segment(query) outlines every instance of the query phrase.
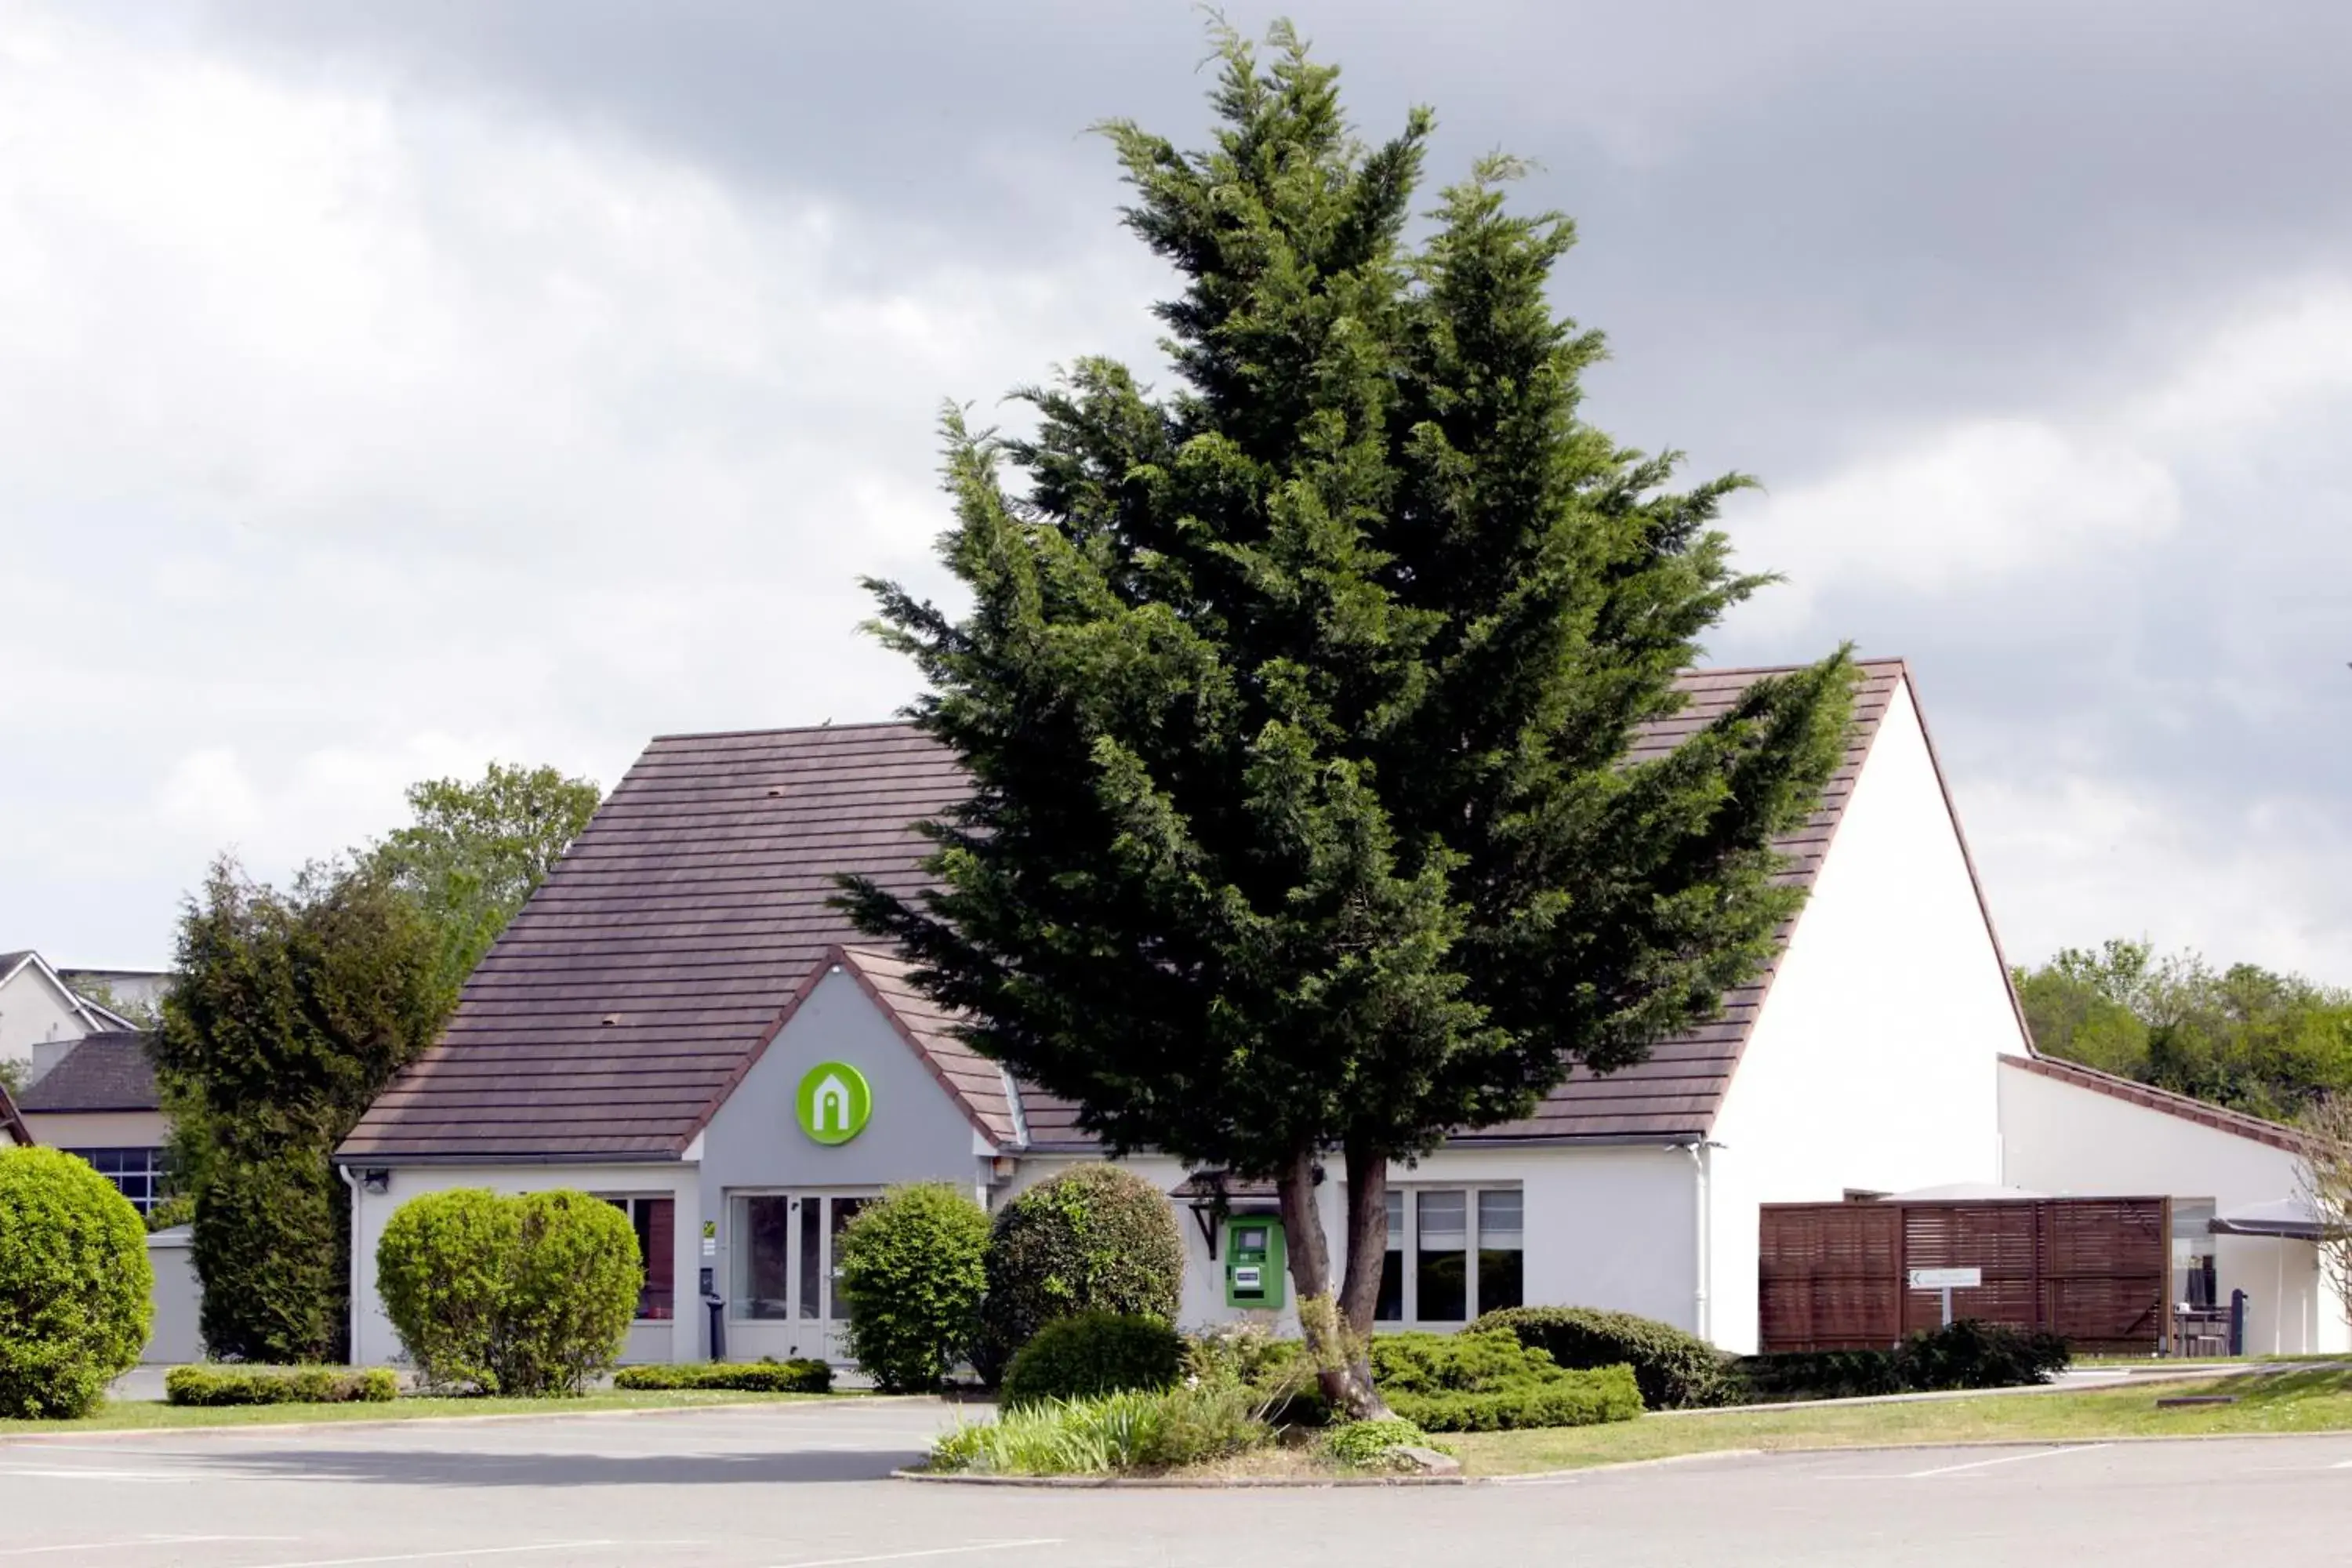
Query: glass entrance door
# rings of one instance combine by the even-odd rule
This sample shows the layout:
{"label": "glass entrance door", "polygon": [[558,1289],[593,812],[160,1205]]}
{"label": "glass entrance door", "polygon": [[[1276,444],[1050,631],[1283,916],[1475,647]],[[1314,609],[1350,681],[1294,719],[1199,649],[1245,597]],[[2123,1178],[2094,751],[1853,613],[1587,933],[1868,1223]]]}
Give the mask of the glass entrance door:
{"label": "glass entrance door", "polygon": [[849,1359],[842,1329],[847,1310],[836,1299],[835,1242],[850,1220],[874,1195],[870,1193],[733,1194],[730,1207],[732,1274],[729,1315],[734,1327],[730,1359],[807,1356],[838,1362]]}

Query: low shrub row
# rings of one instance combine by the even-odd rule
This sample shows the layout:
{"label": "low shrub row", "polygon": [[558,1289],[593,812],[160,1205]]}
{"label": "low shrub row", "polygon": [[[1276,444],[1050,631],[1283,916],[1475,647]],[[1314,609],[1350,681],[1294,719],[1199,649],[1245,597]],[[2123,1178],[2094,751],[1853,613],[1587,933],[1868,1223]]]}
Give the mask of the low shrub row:
{"label": "low shrub row", "polygon": [[1430,1432],[1485,1431],[1585,1426],[1633,1419],[1643,1413],[1643,1406],[1633,1369],[1622,1365],[1584,1371],[1562,1371],[1544,1381],[1517,1383],[1488,1390],[1387,1394],[1388,1404],[1395,1415]]}
{"label": "low shrub row", "polygon": [[1937,1330],[1921,1331],[1893,1349],[1783,1352],[1743,1358],[1736,1369],[1743,1394],[1750,1403],[1873,1396],[1906,1393],[2024,1386],[2046,1383],[2070,1363],[2071,1354],[2063,1339],[1972,1320],[1962,1320]]}
{"label": "low shrub row", "polygon": [[393,1401],[399,1392],[394,1373],[383,1368],[351,1369],[331,1367],[259,1368],[205,1364],[176,1366],[167,1373],[165,1382],[166,1403],[185,1406],[224,1406]]}
{"label": "low shrub row", "polygon": [[1546,1351],[1562,1369],[1588,1370],[1617,1365],[1631,1365],[1646,1408],[1675,1409],[1711,1406],[1734,1402],[1739,1391],[1730,1358],[1703,1339],[1673,1326],[1627,1312],[1577,1307],[1529,1306],[1486,1313],[1470,1325],[1474,1329],[1509,1329],[1524,1345]]}
{"label": "low shrub row", "polygon": [[714,1390],[751,1392],[824,1394],[832,1390],[833,1369],[822,1360],[797,1359],[781,1362],[646,1364],[625,1367],[614,1375],[614,1385],[619,1389],[647,1391]]}

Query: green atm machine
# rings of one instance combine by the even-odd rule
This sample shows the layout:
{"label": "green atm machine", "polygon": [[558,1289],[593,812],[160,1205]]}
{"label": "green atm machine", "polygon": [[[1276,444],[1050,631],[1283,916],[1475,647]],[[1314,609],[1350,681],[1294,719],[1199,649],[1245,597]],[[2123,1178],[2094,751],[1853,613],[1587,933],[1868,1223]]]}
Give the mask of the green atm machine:
{"label": "green atm machine", "polygon": [[1278,1216],[1272,1215],[1228,1215],[1223,1222],[1226,1304],[1234,1308],[1277,1310],[1284,1306],[1286,1263],[1283,1226]]}

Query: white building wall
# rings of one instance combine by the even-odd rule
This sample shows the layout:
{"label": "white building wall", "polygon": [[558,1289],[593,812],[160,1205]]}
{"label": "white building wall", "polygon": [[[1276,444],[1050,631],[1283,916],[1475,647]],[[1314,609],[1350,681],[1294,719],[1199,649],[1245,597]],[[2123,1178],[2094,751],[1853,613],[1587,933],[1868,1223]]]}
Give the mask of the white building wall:
{"label": "white building wall", "polygon": [[1759,1206],[1765,1203],[1836,1200],[1849,1188],[1892,1192],[1944,1183],[1997,1180],[2000,1167],[1997,1058],[2028,1048],[1906,680],[1895,692],[1747,1046],[1706,1151],[1710,1242],[1707,1338],[1731,1351],[1757,1348]]}
{"label": "white building wall", "polygon": [[[1999,1075],[2007,1183],[2052,1195],[2154,1196],[2212,1200],[2222,1211],[2293,1197],[2299,1192],[2298,1160],[2288,1151],[2021,1068],[2010,1067]],[[2321,1278],[2315,1248],[2308,1243],[2227,1236],[2217,1238],[2215,1267],[2221,1299],[2236,1289],[2248,1292],[2247,1350],[2257,1353],[2352,1351],[2352,1335],[2338,1300]]]}
{"label": "white building wall", "polygon": [[20,1110],[20,1114],[37,1142],[47,1147],[68,1149],[119,1148],[161,1149],[168,1142],[169,1122],[161,1111],[80,1112],[41,1112]]}
{"label": "white building wall", "polygon": [[74,1041],[90,1032],[90,1026],[69,996],[50,982],[36,961],[27,963],[0,987],[0,1061],[13,1062],[35,1075],[50,1064],[56,1053],[37,1051],[37,1047]]}
{"label": "white building wall", "polygon": [[393,1364],[402,1360],[399,1343],[376,1289],[375,1248],[393,1213],[404,1203],[424,1193],[478,1186],[507,1194],[572,1188],[602,1196],[668,1195],[675,1199],[675,1316],[669,1322],[647,1321],[632,1326],[622,1359],[626,1363],[699,1360],[702,1309],[696,1289],[701,1224],[697,1166],[682,1162],[648,1162],[597,1165],[509,1164],[391,1167],[385,1193],[356,1192],[353,1226],[352,1363],[359,1365]]}
{"label": "white building wall", "polygon": [[[1517,1185],[1524,1192],[1524,1300],[1529,1304],[1582,1305],[1633,1311],[1686,1328],[1694,1322],[1698,1250],[1693,1174],[1689,1157],[1680,1149],[1653,1147],[1572,1148],[1557,1146],[1440,1150],[1416,1165],[1391,1164],[1389,1181],[1399,1188]],[[1277,1332],[1296,1333],[1295,1283],[1286,1279],[1284,1310],[1262,1315],[1224,1305],[1224,1258],[1211,1259],[1198,1225],[1186,1205],[1175,1207],[1186,1250],[1180,1325],[1194,1328],[1258,1316]],[[1345,1164],[1335,1154],[1318,1196],[1335,1279],[1344,1263]],[[1084,1161],[1082,1155],[1025,1158],[1013,1180],[991,1194],[993,1210],[1029,1187]],[[1119,1162],[1165,1192],[1185,1180],[1186,1167],[1166,1156],[1146,1155]]]}

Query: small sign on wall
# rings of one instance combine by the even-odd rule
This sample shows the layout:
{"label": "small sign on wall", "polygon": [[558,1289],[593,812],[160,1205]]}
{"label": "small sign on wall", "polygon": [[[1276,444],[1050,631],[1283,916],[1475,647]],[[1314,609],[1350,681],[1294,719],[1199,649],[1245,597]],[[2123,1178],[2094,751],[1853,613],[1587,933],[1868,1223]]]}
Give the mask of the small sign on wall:
{"label": "small sign on wall", "polygon": [[803,1133],[823,1146],[846,1143],[862,1131],[871,1115],[871,1090],[860,1071],[846,1063],[829,1061],[817,1063],[803,1075],[795,1096],[796,1119]]}
{"label": "small sign on wall", "polygon": [[1911,1289],[1977,1289],[1982,1285],[1982,1269],[1978,1267],[1960,1268],[1916,1268],[1908,1270],[1908,1280]]}

